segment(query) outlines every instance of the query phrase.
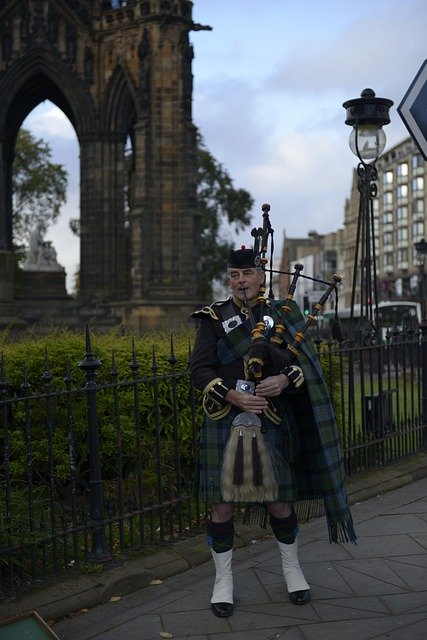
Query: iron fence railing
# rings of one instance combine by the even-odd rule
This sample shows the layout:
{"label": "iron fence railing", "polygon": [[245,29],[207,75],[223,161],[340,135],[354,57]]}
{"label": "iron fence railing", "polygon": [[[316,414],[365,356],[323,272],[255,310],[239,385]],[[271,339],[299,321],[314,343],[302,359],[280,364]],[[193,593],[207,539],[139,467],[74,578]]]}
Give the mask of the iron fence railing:
{"label": "iron fence railing", "polygon": [[425,436],[425,427],[422,416],[422,385],[423,381],[421,337],[416,334],[389,333],[384,343],[370,346],[354,346],[350,343],[340,344],[323,341],[319,347],[322,365],[333,401],[341,438],[345,468],[348,475],[398,461],[422,449]]}
{"label": "iron fence railing", "polygon": [[[33,392],[32,383],[24,370],[20,389],[10,387],[7,376],[8,362],[0,361],[0,432],[3,454],[0,472],[0,594],[3,599],[56,576],[97,568],[104,563],[146,550],[154,545],[163,545],[200,532],[206,516],[206,507],[191,493],[201,409],[190,380],[187,363],[178,370],[172,339],[166,370],[159,371],[154,351],[149,374],[142,373],[133,347],[130,360],[130,377],[118,370],[113,353],[108,381],[101,384],[95,379],[101,363],[92,352],[90,336],[86,333],[86,352],[77,366],[84,375],[84,385],[77,384],[67,367],[60,382],[51,374],[48,353],[40,376],[43,388]],[[357,347],[326,342],[317,344],[323,369],[333,400],[341,436],[346,473],[350,474],[395,462],[420,450],[423,446],[422,395],[422,365],[420,336],[391,335],[381,346]]]}

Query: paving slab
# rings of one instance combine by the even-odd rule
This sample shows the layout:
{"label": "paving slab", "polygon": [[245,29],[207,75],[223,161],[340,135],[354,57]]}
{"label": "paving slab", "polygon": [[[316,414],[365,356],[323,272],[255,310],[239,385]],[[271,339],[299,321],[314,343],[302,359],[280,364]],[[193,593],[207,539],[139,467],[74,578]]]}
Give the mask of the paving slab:
{"label": "paving slab", "polygon": [[[358,619],[357,624],[352,620],[333,622],[325,622],[304,627],[304,633],[307,640],[378,640],[381,638],[391,638],[391,633],[395,633],[394,640],[425,640],[425,617],[423,618],[421,614],[409,614],[396,617],[385,616],[363,620]],[[424,636],[418,634],[424,624]]]}
{"label": "paving slab", "polygon": [[120,601],[101,605],[72,618],[66,618],[55,623],[53,629],[62,640],[156,640],[166,631],[176,640],[272,640],[276,638],[283,640],[424,640],[427,636],[427,538],[426,521],[418,515],[426,510],[427,477],[352,507],[359,537],[357,545],[332,545],[325,541],[325,524],[323,519],[307,523],[300,530],[300,561],[311,588],[312,600],[307,606],[296,607],[290,603],[281,572],[280,561],[275,540],[270,537],[236,550],[234,554],[235,584],[235,611],[229,619],[217,619],[210,611],[210,597],[214,574],[211,560],[167,579],[157,586],[149,586],[122,597]]}
{"label": "paving slab", "polygon": [[[139,560],[124,563],[98,575],[74,577],[0,606],[0,617],[35,609],[47,620],[54,620],[53,629],[61,640],[157,640],[162,632],[170,632],[175,640],[274,640],[336,640],[419,640],[427,638],[427,455],[419,454],[408,461],[348,479],[349,496],[358,535],[358,544],[335,545],[327,542],[325,518],[321,518],[302,524],[299,536],[300,560],[311,587],[312,602],[304,607],[296,607],[290,603],[282,575],[276,542],[268,532],[238,524],[234,560],[235,584],[235,612],[230,619],[217,619],[210,611],[210,597],[213,580],[213,565],[203,536],[180,542]],[[160,584],[150,586],[152,579],[161,580]],[[120,600],[111,602],[111,596],[120,596]]]}

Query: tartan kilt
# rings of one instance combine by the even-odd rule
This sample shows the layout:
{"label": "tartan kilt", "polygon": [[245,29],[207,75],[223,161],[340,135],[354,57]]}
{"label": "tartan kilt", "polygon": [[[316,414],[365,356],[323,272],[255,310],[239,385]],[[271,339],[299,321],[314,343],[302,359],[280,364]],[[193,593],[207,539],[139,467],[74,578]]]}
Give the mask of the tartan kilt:
{"label": "tartan kilt", "polygon": [[[297,429],[292,406],[295,402],[295,395],[288,404],[285,398],[280,408],[283,418],[281,425],[274,424],[264,415],[260,416],[263,426],[267,428],[267,432],[262,434],[269,450],[278,481],[278,502],[292,502],[319,499],[323,496],[319,473],[320,465],[318,461],[319,449],[313,437],[315,432],[313,412],[305,394],[301,394],[301,399],[298,403],[299,430]],[[230,434],[231,424],[240,411],[237,407],[231,407],[230,413],[222,420],[212,420],[205,415],[201,428],[197,468],[195,482],[195,488],[201,499],[209,503],[223,502],[221,491],[221,470],[224,451]],[[305,403],[302,397],[306,397]]]}

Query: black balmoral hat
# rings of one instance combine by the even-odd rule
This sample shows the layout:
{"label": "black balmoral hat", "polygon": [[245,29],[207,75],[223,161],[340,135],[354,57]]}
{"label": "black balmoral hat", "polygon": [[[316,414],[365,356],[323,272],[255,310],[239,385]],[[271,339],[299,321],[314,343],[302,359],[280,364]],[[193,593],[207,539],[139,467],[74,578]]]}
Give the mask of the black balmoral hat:
{"label": "black balmoral hat", "polygon": [[243,245],[240,250],[230,250],[227,266],[229,268],[243,269],[248,268],[255,268],[260,266],[260,258],[259,254],[254,253],[253,249],[247,248]]}

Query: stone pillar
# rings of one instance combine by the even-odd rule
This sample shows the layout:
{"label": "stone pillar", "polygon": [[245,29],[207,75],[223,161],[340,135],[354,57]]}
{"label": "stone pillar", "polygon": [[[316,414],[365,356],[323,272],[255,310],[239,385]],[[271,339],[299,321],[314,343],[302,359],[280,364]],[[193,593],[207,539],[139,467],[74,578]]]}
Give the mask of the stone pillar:
{"label": "stone pillar", "polygon": [[14,257],[11,251],[0,251],[0,330],[8,328],[15,330],[24,329],[27,324],[17,316],[17,311],[14,303],[13,280],[13,261]]}
{"label": "stone pillar", "polygon": [[92,302],[101,301],[108,302],[118,298],[122,299],[128,295],[128,277],[125,246],[124,195],[124,158],[123,135],[105,135],[101,136],[91,135],[82,137],[81,142],[81,252],[80,285],[81,295]]}
{"label": "stone pillar", "polygon": [[[150,37],[146,48],[150,57],[150,77],[148,110],[134,127],[136,155],[135,160],[135,187],[131,220],[132,264],[132,301],[142,300],[144,304],[170,304],[193,307],[199,304],[198,240],[196,233],[199,227],[196,200],[196,134],[188,104],[189,60],[188,26],[179,22],[159,22],[150,23]],[[185,64],[186,74],[182,73]]]}

